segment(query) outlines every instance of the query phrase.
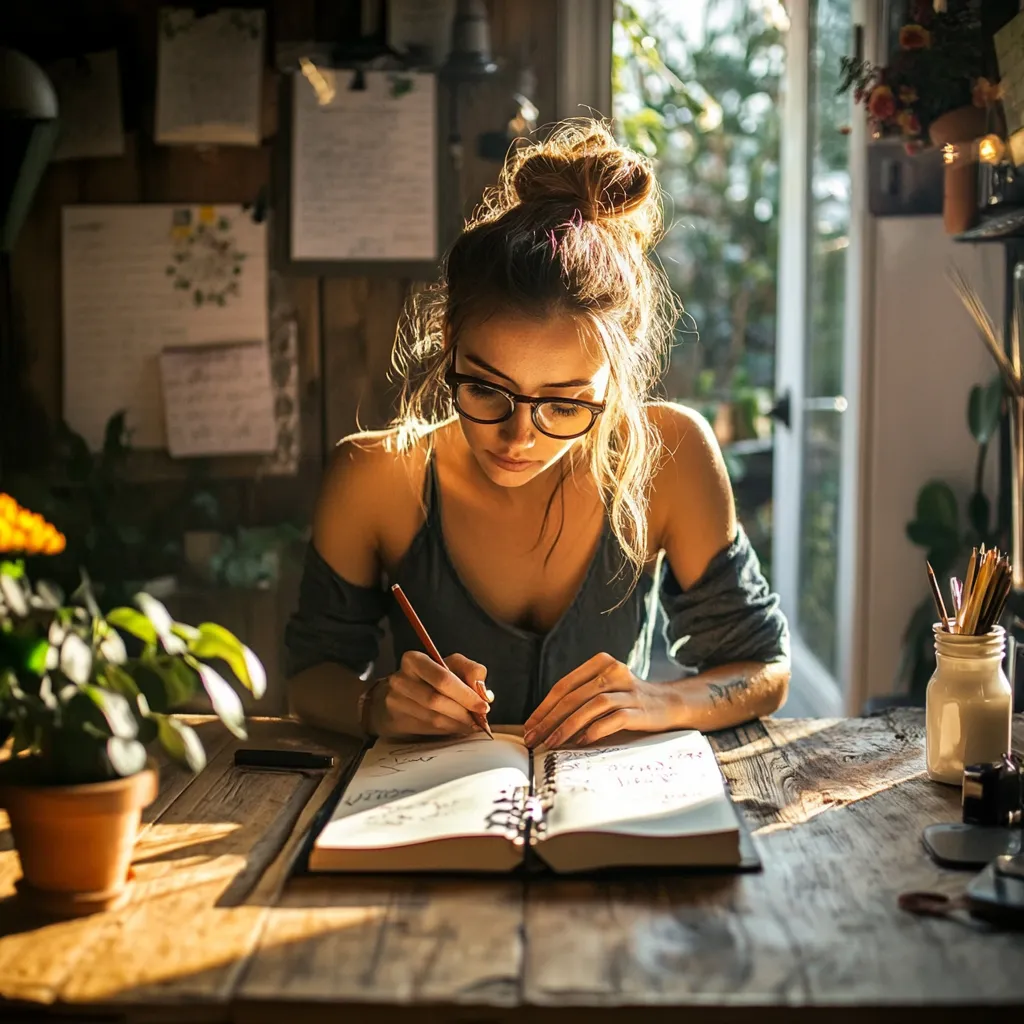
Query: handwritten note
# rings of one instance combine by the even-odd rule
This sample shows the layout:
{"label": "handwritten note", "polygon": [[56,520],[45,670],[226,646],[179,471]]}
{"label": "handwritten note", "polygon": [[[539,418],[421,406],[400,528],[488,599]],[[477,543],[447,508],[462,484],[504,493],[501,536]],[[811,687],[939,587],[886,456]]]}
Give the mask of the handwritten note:
{"label": "handwritten note", "polygon": [[710,831],[708,818],[734,822],[717,761],[706,739],[697,731],[640,738],[623,745],[589,750],[552,751],[546,754],[542,772],[551,789],[546,834],[591,830],[624,832],[637,835]]}
{"label": "handwritten note", "polygon": [[359,767],[328,823],[316,841],[317,847],[358,849],[407,845],[449,837],[496,834],[490,817],[501,794],[528,786],[528,755],[519,738],[497,733],[492,741],[481,735],[463,739],[413,743],[377,742]]}
{"label": "handwritten note", "polygon": [[160,9],[156,120],[156,141],[161,143],[259,145],[261,141],[261,109],[265,11],[225,7],[199,18],[192,9],[164,7]]}
{"label": "handwritten note", "polygon": [[994,35],[994,45],[997,58],[1003,95],[1003,104],[1007,122],[1008,134],[1012,136],[1015,132],[1024,130],[1024,12],[1017,15]]}
{"label": "handwritten note", "polygon": [[265,343],[249,343],[164,349],[160,358],[163,397],[165,409],[168,450],[173,457],[262,453],[275,451],[277,443],[268,355]]}
{"label": "handwritten note", "polygon": [[365,72],[363,89],[352,89],[355,71],[334,71],[334,99],[321,105],[315,91],[304,77],[295,75],[292,148],[291,255],[293,260],[433,260],[437,254],[436,82],[433,75],[422,73]]}
{"label": "handwritten note", "polygon": [[121,156],[125,149],[122,116],[120,79],[117,50],[110,50],[47,63],[46,70],[57,92],[59,108],[59,134],[53,157],[55,161],[74,159]]}
{"label": "handwritten note", "polygon": [[155,205],[69,206],[63,209],[64,416],[94,450],[101,446],[105,422],[116,410],[125,409],[133,447],[158,448],[167,445],[158,356],[164,348],[218,342],[267,341],[266,224],[257,224],[239,206],[185,207]]}

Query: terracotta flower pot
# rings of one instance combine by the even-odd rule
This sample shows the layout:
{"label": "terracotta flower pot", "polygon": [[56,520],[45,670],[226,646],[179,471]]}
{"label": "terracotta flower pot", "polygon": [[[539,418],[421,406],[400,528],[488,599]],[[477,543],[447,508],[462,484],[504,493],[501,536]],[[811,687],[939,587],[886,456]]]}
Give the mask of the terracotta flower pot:
{"label": "terracotta flower pot", "polygon": [[944,199],[943,208],[944,226],[947,233],[956,234],[966,230],[974,224],[977,215],[978,203],[977,162],[967,146],[984,133],[986,126],[986,111],[973,106],[963,106],[950,111],[936,119],[929,125],[929,135],[933,145],[939,148],[949,145],[955,147],[957,151],[952,162],[946,162],[944,170]]}
{"label": "terracotta flower pot", "polygon": [[143,808],[151,803],[158,792],[158,774],[152,766],[135,775],[106,782],[64,786],[31,785],[0,778],[0,805],[7,810],[23,874],[18,886],[20,895],[39,910],[61,916],[78,916],[117,906],[127,895],[126,880]]}

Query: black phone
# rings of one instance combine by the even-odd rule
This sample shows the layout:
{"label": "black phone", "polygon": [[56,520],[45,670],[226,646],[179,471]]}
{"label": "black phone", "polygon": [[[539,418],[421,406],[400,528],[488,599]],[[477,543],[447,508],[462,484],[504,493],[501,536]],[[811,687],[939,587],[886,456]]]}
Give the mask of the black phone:
{"label": "black phone", "polygon": [[1021,853],[1024,834],[1020,828],[987,827],[964,823],[936,823],[925,827],[922,836],[923,845],[934,861],[944,867],[976,870],[985,866],[1001,855],[1012,855]]}
{"label": "black phone", "polygon": [[335,759],[333,755],[300,750],[240,748],[235,751],[234,760],[235,767],[242,767],[284,770],[325,770],[334,766]]}
{"label": "black phone", "polygon": [[1016,929],[1024,928],[1024,877],[1020,877],[1024,864],[1019,856],[1002,855],[986,867],[968,886],[965,894],[971,914],[1001,926]]}

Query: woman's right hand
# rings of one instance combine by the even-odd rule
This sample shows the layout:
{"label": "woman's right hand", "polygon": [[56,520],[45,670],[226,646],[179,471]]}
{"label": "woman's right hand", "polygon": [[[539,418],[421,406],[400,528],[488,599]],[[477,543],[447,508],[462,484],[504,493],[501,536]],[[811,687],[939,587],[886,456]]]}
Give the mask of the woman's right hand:
{"label": "woman's right hand", "polygon": [[469,712],[487,713],[490,704],[479,695],[473,684],[478,681],[485,683],[487,669],[458,653],[445,658],[446,668],[442,668],[423,652],[408,651],[403,655],[398,671],[378,681],[369,695],[366,722],[375,735],[386,738],[445,735],[465,735],[480,729]]}

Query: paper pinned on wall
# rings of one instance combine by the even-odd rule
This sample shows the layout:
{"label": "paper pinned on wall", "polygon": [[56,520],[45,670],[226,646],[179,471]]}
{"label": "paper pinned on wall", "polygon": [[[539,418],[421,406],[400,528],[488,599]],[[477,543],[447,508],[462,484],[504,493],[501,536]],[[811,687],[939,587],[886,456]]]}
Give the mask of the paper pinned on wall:
{"label": "paper pinned on wall", "polygon": [[351,89],[355,71],[334,70],[334,97],[322,104],[306,77],[294,76],[291,211],[291,256],[293,260],[410,261],[436,259],[438,230],[437,197],[436,79],[431,73],[364,72],[365,89]]}
{"label": "paper pinned on wall", "polygon": [[192,9],[162,7],[160,13],[155,135],[157,143],[184,144],[219,144],[259,146],[261,140],[261,112],[265,11],[226,7],[199,18]]}
{"label": "paper pinned on wall", "polygon": [[269,453],[277,449],[277,435],[267,345],[260,341],[165,348],[160,355],[162,393],[166,419],[167,445],[170,455],[175,458],[223,455]]}
{"label": "paper pinned on wall", "polygon": [[450,53],[452,25],[455,11],[455,0],[387,0],[387,24],[388,44],[400,53],[422,54],[425,62],[437,66],[442,65]]}
{"label": "paper pinned on wall", "polygon": [[1017,15],[994,35],[994,45],[997,58],[1003,95],[1003,104],[1007,122],[1008,135],[1012,136],[1016,132],[1024,130],[1024,12]]}
{"label": "paper pinned on wall", "polygon": [[46,71],[58,96],[59,133],[52,159],[56,161],[74,159],[122,156],[125,150],[118,55],[116,49],[56,60],[46,65]]}
{"label": "paper pinned on wall", "polygon": [[69,206],[63,208],[64,418],[82,435],[94,451],[101,446],[106,419],[119,410],[125,409],[133,447],[158,449],[166,445],[165,419],[161,396],[158,360],[163,348],[238,340],[268,342],[266,223],[256,224],[240,206],[180,206],[157,205]]}

